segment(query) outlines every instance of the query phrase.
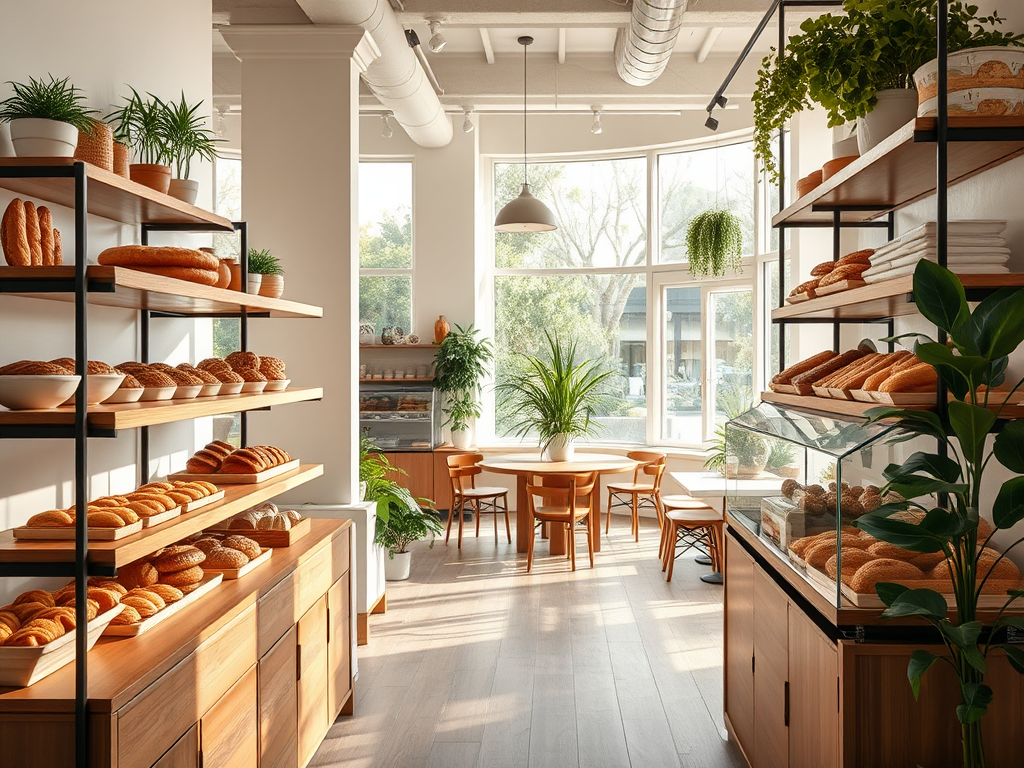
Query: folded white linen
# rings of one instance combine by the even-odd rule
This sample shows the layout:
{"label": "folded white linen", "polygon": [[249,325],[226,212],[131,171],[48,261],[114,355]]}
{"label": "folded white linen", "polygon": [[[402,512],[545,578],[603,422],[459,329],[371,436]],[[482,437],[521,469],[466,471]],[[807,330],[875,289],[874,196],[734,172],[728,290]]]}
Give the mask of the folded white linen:
{"label": "folded white linen", "polygon": [[[913,264],[869,275],[866,271],[861,278],[868,283],[878,283],[899,277],[913,274],[916,268],[916,262]],[[964,264],[950,269],[956,274],[1004,274],[1009,273],[1009,269],[1005,266],[989,264],[976,264],[972,265]]]}

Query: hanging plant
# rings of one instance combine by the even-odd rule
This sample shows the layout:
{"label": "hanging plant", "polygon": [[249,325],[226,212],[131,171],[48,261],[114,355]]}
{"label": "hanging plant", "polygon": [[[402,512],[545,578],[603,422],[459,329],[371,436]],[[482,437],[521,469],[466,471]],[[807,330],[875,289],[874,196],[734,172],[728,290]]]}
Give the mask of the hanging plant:
{"label": "hanging plant", "polygon": [[708,276],[721,277],[730,269],[742,274],[743,233],[741,224],[737,216],[727,210],[708,210],[695,217],[689,225],[686,234],[686,243],[691,274],[696,277]]}

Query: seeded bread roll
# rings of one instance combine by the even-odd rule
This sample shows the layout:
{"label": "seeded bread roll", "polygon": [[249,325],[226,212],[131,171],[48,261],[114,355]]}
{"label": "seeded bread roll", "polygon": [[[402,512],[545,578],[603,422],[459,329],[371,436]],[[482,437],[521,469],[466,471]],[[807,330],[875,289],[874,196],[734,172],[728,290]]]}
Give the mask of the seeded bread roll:
{"label": "seeded bread roll", "polygon": [[231,367],[226,361],[220,358],[207,358],[198,363],[196,367],[201,370],[205,370],[215,374],[218,371],[230,371]]}
{"label": "seeded bread roll", "polygon": [[220,570],[234,569],[239,568],[247,564],[250,559],[246,554],[238,550],[226,547],[218,547],[210,552],[204,565],[211,569]]}

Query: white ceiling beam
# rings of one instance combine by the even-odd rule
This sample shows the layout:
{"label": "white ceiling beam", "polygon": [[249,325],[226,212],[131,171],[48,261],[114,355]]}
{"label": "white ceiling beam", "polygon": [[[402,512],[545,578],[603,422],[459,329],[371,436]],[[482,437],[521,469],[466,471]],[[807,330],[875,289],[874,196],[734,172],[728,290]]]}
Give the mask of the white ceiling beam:
{"label": "white ceiling beam", "polygon": [[492,45],[488,29],[484,27],[480,27],[479,32],[486,60],[488,64],[493,65],[495,61],[494,51]]}
{"label": "white ceiling beam", "polygon": [[566,28],[560,27],[558,30],[558,36],[557,59],[559,64],[564,64],[566,56]]}
{"label": "white ceiling beam", "polygon": [[722,31],[722,27],[710,27],[707,31],[699,49],[696,55],[696,61],[701,64],[705,62],[714,45]]}

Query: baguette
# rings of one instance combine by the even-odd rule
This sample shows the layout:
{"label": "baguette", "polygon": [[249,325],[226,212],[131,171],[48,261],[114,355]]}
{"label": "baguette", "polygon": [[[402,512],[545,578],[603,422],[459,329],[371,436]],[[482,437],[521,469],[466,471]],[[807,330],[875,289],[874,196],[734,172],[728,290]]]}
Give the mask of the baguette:
{"label": "baguette", "polygon": [[875,372],[892,364],[892,355],[888,354],[878,354],[867,363],[862,365],[838,382],[835,386],[845,391],[860,388],[863,383]]}
{"label": "baguette", "polygon": [[869,376],[862,384],[860,388],[865,391],[878,391],[878,387],[891,376],[896,364],[894,363],[882,368]]}
{"label": "baguette", "polygon": [[791,297],[806,293],[810,298],[815,298],[815,294],[814,289],[818,287],[820,280],[821,279],[815,278],[799,285],[792,290],[789,295]]}
{"label": "baguette", "polygon": [[837,265],[837,261],[826,261],[819,264],[812,268],[810,273],[811,277],[822,277],[828,275]]}
{"label": "baguette", "polygon": [[832,374],[821,381],[814,383],[814,386],[823,386],[833,388],[840,388],[843,381],[854,376],[865,367],[871,365],[879,355],[878,353],[869,353],[862,358],[858,359]]}
{"label": "baguette", "polygon": [[868,384],[873,383],[875,388],[891,375],[894,365],[909,354],[906,350],[885,355],[868,370],[862,370],[848,382],[844,382],[844,389],[864,389],[870,391],[874,391]]}
{"label": "baguette", "polygon": [[826,287],[844,280],[856,280],[860,279],[862,274],[869,266],[868,264],[853,263],[842,265],[838,265],[828,274],[821,278],[819,287]]}
{"label": "baguette", "polygon": [[894,374],[921,364],[920,360],[915,354],[910,354],[894,366],[893,371]]}
{"label": "baguette", "polygon": [[39,266],[43,265],[40,225],[38,213],[35,205],[30,201],[24,202],[27,238],[30,254],[31,266]]}
{"label": "baguette", "polygon": [[60,231],[54,227],[53,234],[53,259],[52,264],[55,266],[59,266],[63,264],[62,255],[62,240]]}
{"label": "baguette", "polygon": [[870,265],[870,258],[874,253],[874,249],[863,249],[845,255],[838,260],[837,264],[843,266],[853,264],[862,264],[866,266]]}
{"label": "baguette", "polygon": [[52,221],[52,215],[49,209],[44,206],[40,206],[37,210],[40,231],[42,266],[53,266],[54,248],[54,233]]}
{"label": "baguette", "polygon": [[856,349],[833,357],[817,367],[793,377],[790,383],[795,387],[800,395],[812,395],[812,386],[817,382],[866,355],[869,351],[861,349]]}
{"label": "baguette", "polygon": [[787,368],[772,378],[770,384],[775,385],[788,385],[795,376],[799,375],[819,366],[836,356],[835,352],[827,350],[799,362]]}
{"label": "baguette", "polygon": [[879,392],[903,392],[937,384],[938,379],[937,372],[934,367],[926,363],[920,364],[897,372],[892,375],[881,384],[878,389]]}
{"label": "baguette", "polygon": [[7,207],[0,224],[0,242],[7,264],[16,267],[31,266],[31,254],[28,242],[27,229],[24,202],[18,198],[14,198]]}

